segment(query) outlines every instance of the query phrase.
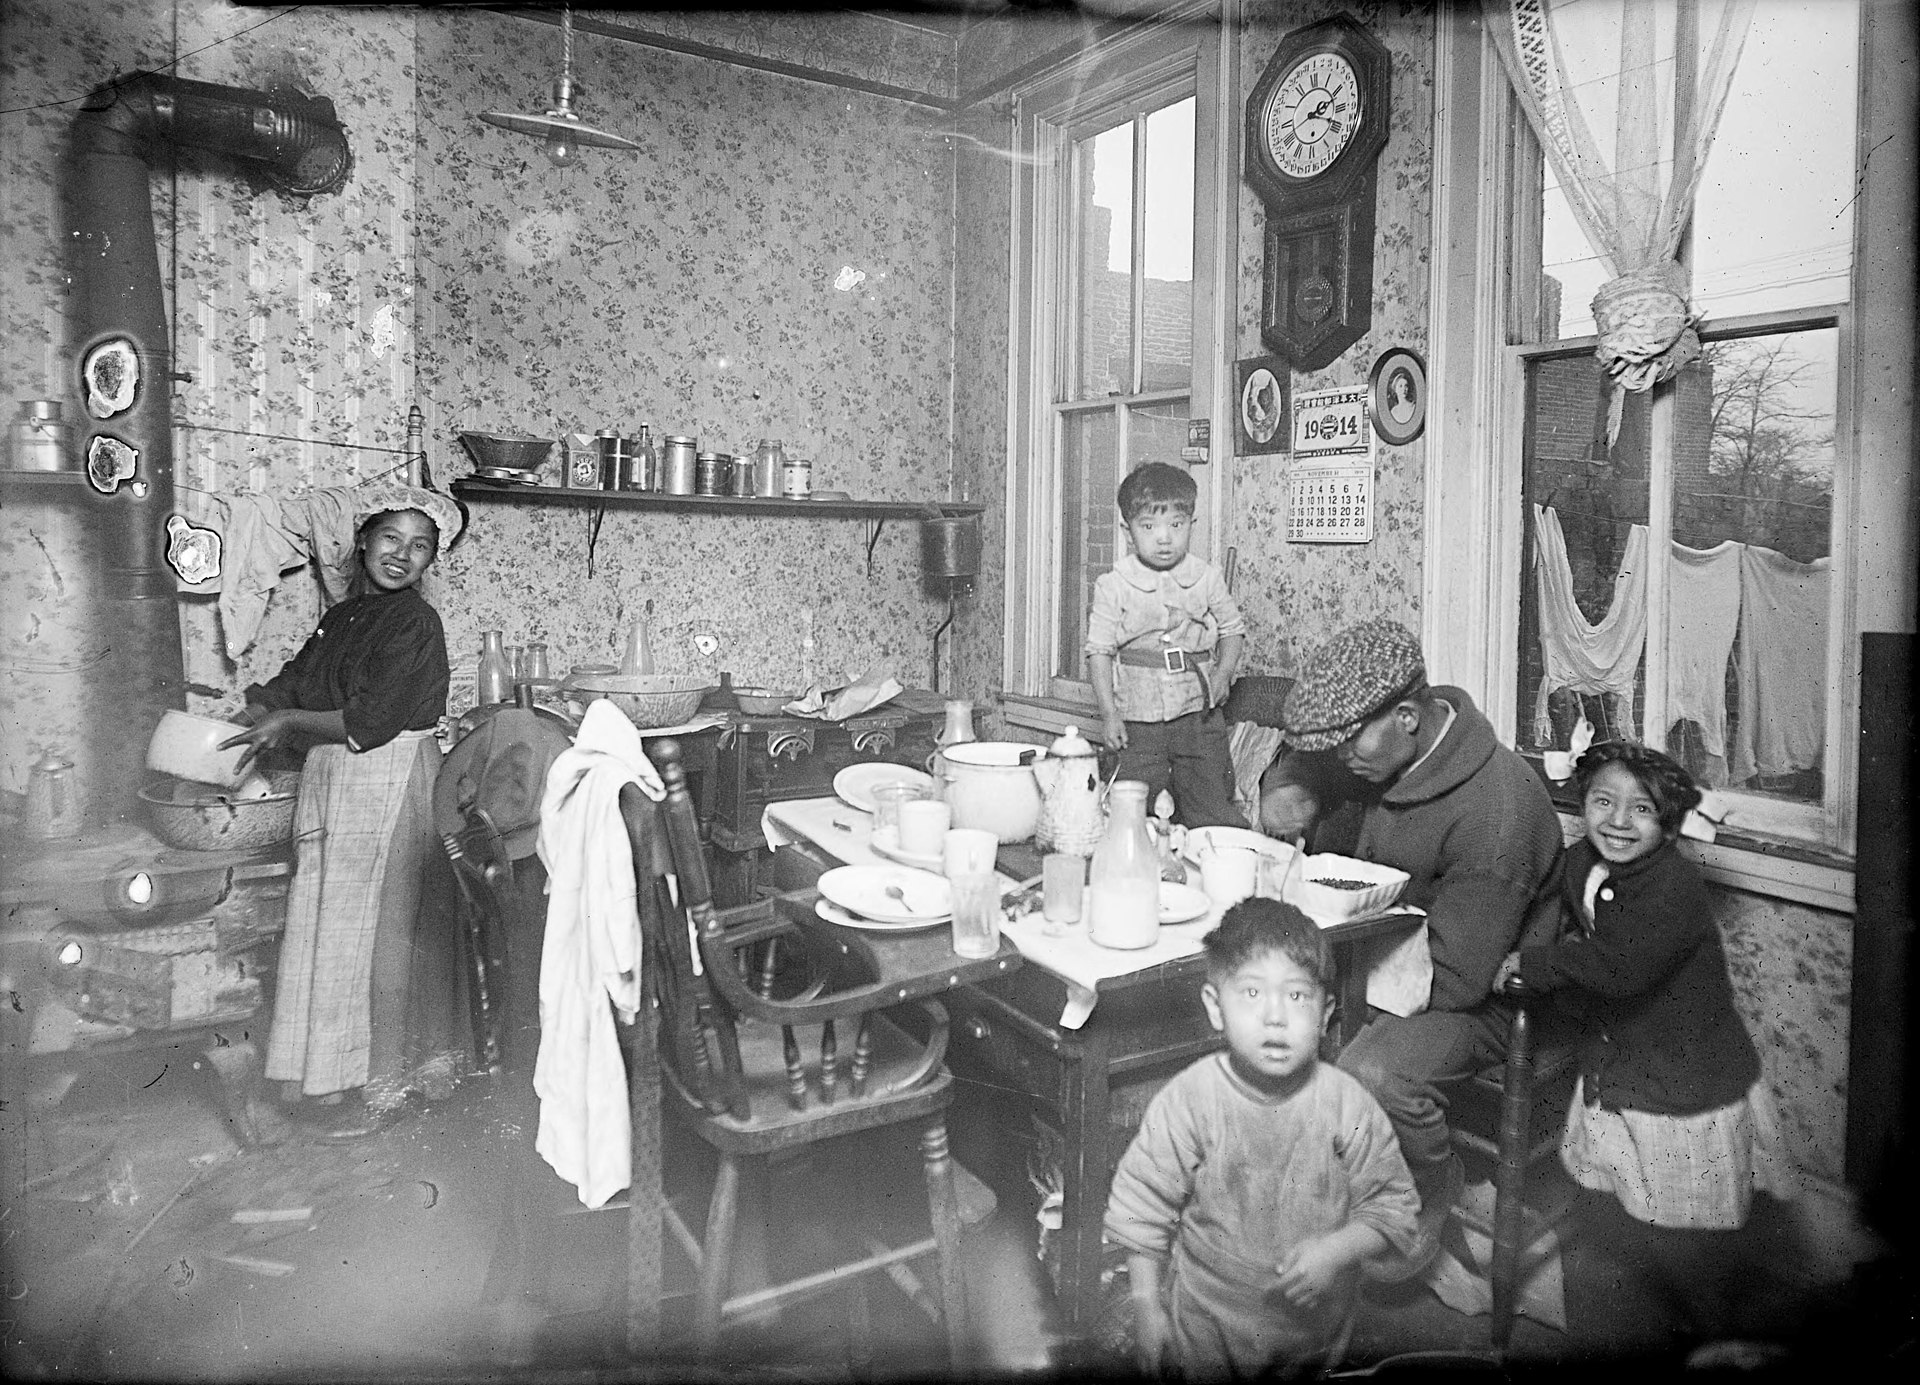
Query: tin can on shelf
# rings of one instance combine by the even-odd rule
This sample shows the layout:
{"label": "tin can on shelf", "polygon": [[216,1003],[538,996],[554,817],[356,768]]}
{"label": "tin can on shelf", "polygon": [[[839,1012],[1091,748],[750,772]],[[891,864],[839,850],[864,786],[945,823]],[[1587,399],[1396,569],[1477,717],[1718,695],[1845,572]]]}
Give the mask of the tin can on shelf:
{"label": "tin can on shelf", "polygon": [[599,464],[599,487],[604,490],[619,490],[621,482],[622,439],[611,429],[600,429],[595,435]]}
{"label": "tin can on shelf", "polygon": [[562,484],[569,489],[600,489],[600,466],[597,437],[593,434],[576,432],[562,435]]}
{"label": "tin can on shelf", "polygon": [[[695,493],[702,496],[716,496],[726,493],[722,483],[722,455],[711,452],[699,452],[696,456]],[[726,480],[731,481],[730,469],[725,472]]]}
{"label": "tin can on shelf", "polygon": [[798,458],[787,458],[784,464],[782,493],[788,499],[807,499],[811,494],[812,463],[810,459]]}
{"label": "tin can on shelf", "polygon": [[67,426],[62,417],[63,405],[60,400],[22,401],[12,433],[9,463],[12,469],[24,471],[57,472],[68,468]]}
{"label": "tin can on shelf", "polygon": [[731,479],[730,493],[737,497],[751,497],[754,493],[754,458],[750,455],[735,455],[730,460]]}
{"label": "tin can on shelf", "polygon": [[781,494],[785,456],[783,446],[779,440],[762,438],[756,448],[753,457],[753,485],[752,494],[757,497],[774,498]]}
{"label": "tin can on shelf", "polygon": [[670,494],[687,495],[695,493],[697,474],[697,441],[687,436],[672,435],[665,437],[660,458],[660,490]]}

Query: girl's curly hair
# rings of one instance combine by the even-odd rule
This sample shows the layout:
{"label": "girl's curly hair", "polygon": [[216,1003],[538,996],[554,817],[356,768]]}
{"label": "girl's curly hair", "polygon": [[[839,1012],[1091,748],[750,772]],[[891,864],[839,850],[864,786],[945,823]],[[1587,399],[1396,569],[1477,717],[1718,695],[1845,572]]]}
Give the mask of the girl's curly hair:
{"label": "girl's curly hair", "polygon": [[1653,801],[1660,826],[1669,836],[1677,832],[1687,813],[1700,803],[1703,794],[1686,769],[1664,753],[1629,740],[1611,740],[1594,744],[1579,760],[1572,777],[1572,788],[1583,801],[1591,782],[1606,764],[1619,763],[1634,776]]}

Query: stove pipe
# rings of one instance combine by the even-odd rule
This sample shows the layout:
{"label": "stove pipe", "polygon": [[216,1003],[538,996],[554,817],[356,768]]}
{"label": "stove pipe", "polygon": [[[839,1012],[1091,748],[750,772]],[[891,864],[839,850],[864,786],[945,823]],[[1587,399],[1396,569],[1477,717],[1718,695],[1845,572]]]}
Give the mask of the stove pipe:
{"label": "stove pipe", "polygon": [[[67,744],[88,747],[80,762],[90,821],[132,814],[144,769],[145,746],[163,709],[186,705],[175,577],[165,562],[166,520],[175,508],[171,396],[173,367],[150,194],[153,158],[180,147],[204,149],[235,158],[273,187],[300,198],[340,188],[350,173],[351,153],[331,101],[143,74],[97,89],[84,100],[73,124],[67,191],[73,258],[69,389],[78,397],[68,416],[78,419],[76,465],[89,472],[89,484],[68,490],[51,527],[69,532],[78,546],[67,554],[79,600],[57,602],[63,612],[41,611],[41,618],[73,622],[85,635],[70,642],[90,646],[82,676],[88,695],[71,699],[82,721]],[[138,368],[132,398],[90,409],[86,362],[109,343],[126,343]],[[131,478],[88,466],[100,438],[130,448],[137,458]]]}

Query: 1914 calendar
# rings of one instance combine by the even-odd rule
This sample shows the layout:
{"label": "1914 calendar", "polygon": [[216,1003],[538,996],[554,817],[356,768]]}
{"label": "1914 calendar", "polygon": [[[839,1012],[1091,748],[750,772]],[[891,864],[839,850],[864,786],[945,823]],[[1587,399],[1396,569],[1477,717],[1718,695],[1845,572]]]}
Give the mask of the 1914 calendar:
{"label": "1914 calendar", "polygon": [[1355,387],[1310,392],[1296,397],[1293,436],[1293,462],[1290,469],[1287,537],[1290,542],[1365,543],[1372,539],[1374,464],[1374,437],[1366,409],[1366,389]]}

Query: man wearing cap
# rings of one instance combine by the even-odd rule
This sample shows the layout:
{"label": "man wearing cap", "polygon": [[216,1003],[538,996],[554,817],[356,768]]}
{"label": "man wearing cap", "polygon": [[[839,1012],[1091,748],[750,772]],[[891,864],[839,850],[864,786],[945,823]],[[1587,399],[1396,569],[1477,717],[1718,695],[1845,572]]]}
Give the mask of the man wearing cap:
{"label": "man wearing cap", "polygon": [[1390,1118],[1422,1199],[1421,1238],[1404,1272],[1416,1273],[1429,1263],[1464,1176],[1449,1141],[1440,1084],[1476,1071],[1503,1056],[1511,1012],[1489,992],[1500,962],[1519,936],[1530,899],[1557,860],[1563,842],[1557,816],[1539,779],[1517,753],[1499,743],[1491,725],[1462,688],[1429,686],[1417,637],[1397,621],[1378,619],[1346,628],[1309,657],[1284,706],[1285,739],[1302,750],[1331,750],[1357,777],[1379,788],[1362,824],[1356,855],[1409,874],[1403,901],[1425,910],[1432,963],[1431,991],[1426,1010],[1405,1017],[1377,1012],[1338,1060],[1372,1092]]}

